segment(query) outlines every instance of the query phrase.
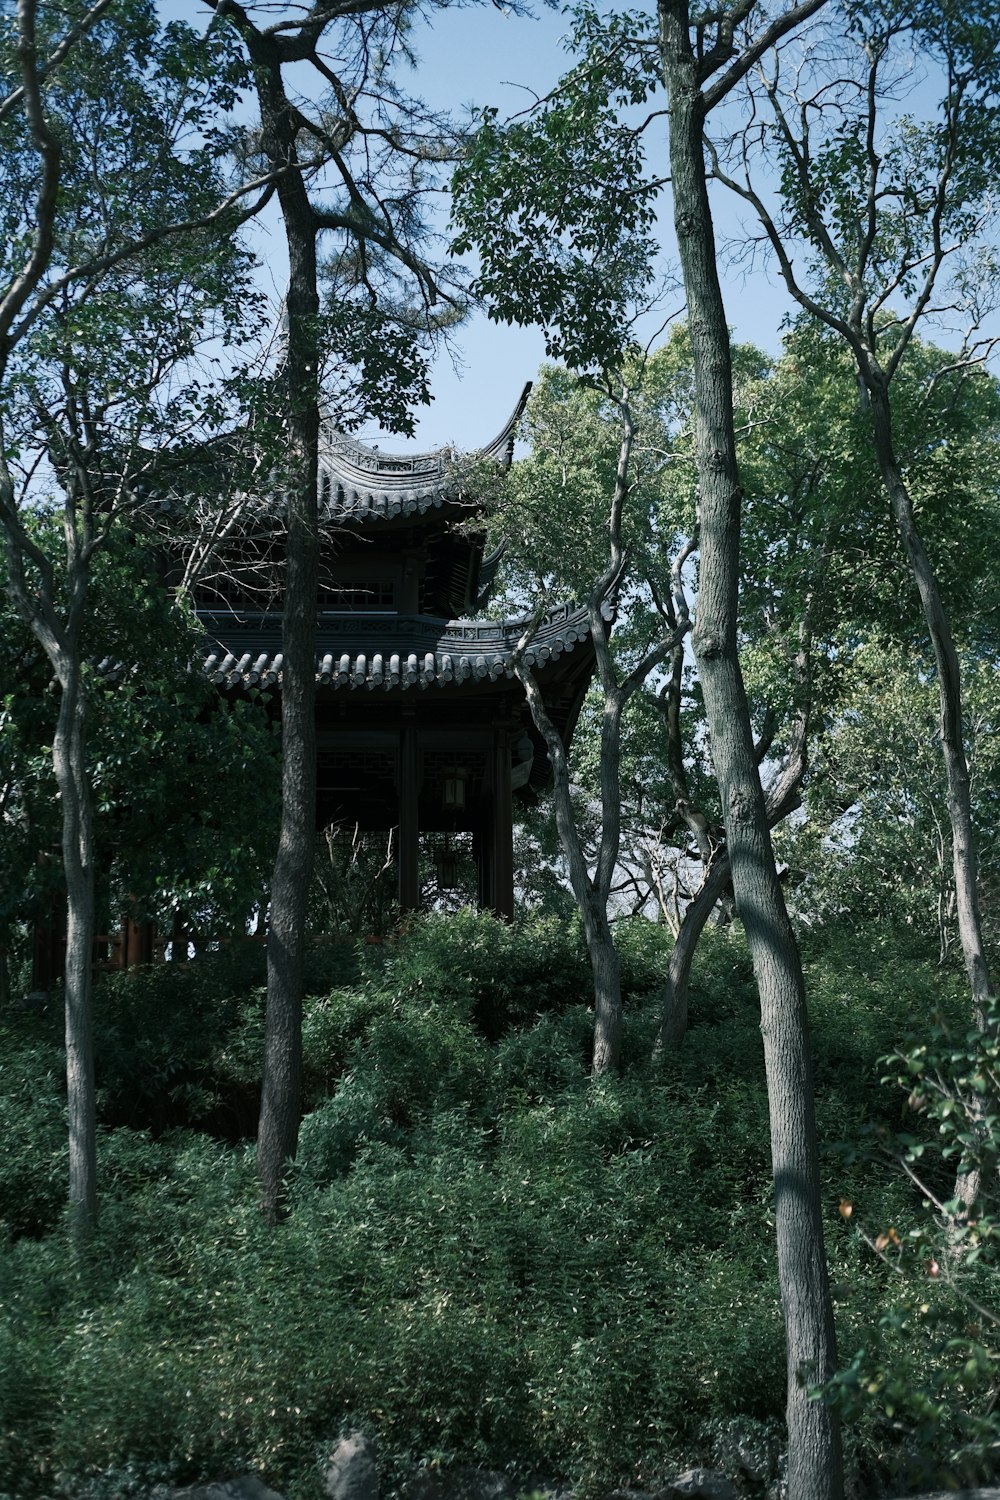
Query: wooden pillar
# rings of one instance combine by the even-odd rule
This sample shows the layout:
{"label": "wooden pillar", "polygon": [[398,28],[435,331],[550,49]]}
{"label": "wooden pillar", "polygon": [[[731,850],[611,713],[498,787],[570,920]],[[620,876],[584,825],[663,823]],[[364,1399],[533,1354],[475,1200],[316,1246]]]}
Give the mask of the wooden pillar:
{"label": "wooden pillar", "polygon": [[119,954],[119,965],[122,969],[153,963],[155,954],[155,926],[147,921],[136,921],[128,912],[122,918]]}
{"label": "wooden pillar", "polygon": [[491,794],[477,809],[473,826],[472,851],[477,870],[477,905],[482,910],[493,910],[494,901],[493,812],[493,800]]}
{"label": "wooden pillar", "polygon": [[415,723],[404,723],[400,736],[400,752],[398,786],[399,804],[398,890],[401,911],[415,910],[419,904],[419,821],[418,817],[419,777],[417,732]]}
{"label": "wooden pillar", "polygon": [[513,862],[513,833],[510,741],[507,725],[501,725],[496,728],[493,756],[493,777],[492,822],[490,842],[491,848],[492,880],[491,904],[495,915],[512,922],[514,915]]}

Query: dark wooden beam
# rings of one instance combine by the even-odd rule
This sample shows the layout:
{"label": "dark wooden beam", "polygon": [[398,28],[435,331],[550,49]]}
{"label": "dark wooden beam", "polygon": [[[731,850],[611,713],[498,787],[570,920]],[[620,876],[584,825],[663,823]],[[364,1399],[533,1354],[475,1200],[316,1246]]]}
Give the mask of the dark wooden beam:
{"label": "dark wooden beam", "polygon": [[400,734],[399,791],[399,838],[398,861],[399,898],[401,911],[415,910],[419,904],[419,831],[418,808],[419,786],[418,747],[416,724],[404,722]]}

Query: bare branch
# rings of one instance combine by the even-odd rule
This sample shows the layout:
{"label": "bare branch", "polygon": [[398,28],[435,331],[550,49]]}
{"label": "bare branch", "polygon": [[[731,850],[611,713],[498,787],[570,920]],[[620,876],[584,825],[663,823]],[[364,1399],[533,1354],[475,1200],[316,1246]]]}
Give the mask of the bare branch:
{"label": "bare branch", "polygon": [[787,11],[777,16],[771,23],[740,55],[729,70],[713,85],[703,92],[703,108],[706,115],[718,104],[773,46],[821,9],[828,0],[802,0]]}

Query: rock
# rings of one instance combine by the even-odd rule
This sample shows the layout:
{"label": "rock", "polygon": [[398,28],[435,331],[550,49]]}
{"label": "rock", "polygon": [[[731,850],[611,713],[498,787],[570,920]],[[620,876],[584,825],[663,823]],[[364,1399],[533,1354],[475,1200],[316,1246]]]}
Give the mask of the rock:
{"label": "rock", "polygon": [[668,1483],[659,1493],[658,1500],[737,1500],[735,1489],[725,1476],[715,1471],[700,1467],[689,1470]]}
{"label": "rock", "polygon": [[936,1492],[910,1497],[910,1500],[1000,1500],[1000,1488],[992,1487],[985,1488],[966,1488],[944,1492]]}
{"label": "rock", "polygon": [[755,1484],[763,1486],[773,1483],[779,1475],[779,1436],[773,1425],[752,1418],[736,1417],[712,1423],[705,1431],[710,1440],[710,1457],[715,1467],[732,1478],[742,1474]]}
{"label": "rock", "polygon": [[[196,1485],[179,1489],[173,1489],[165,1491],[165,1500],[282,1500],[281,1496],[266,1485],[255,1475],[250,1474],[233,1479]],[[154,1494],[158,1497],[163,1491],[158,1487]]]}
{"label": "rock", "polygon": [[378,1500],[378,1483],[375,1442],[359,1431],[352,1431],[343,1436],[331,1453],[323,1475],[324,1494],[331,1500]]}

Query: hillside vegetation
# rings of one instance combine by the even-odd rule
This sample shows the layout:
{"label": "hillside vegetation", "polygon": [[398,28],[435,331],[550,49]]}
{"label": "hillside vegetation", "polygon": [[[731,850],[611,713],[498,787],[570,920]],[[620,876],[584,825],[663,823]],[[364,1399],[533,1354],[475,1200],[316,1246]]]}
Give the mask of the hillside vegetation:
{"label": "hillside vegetation", "polygon": [[[514,1471],[527,1490],[544,1481],[595,1494],[618,1486],[651,1487],[688,1461],[725,1463],[735,1439],[776,1456],[781,1440],[785,1361],[772,1246],[767,1106],[753,977],[738,927],[710,931],[695,968],[690,1031],[680,1061],[651,1065],[667,936],[646,922],[622,932],[628,1025],[623,1076],[590,1081],[586,956],[577,930],[559,918],[532,918],[512,931],[485,915],[424,917],[384,948],[333,944],[314,952],[305,1034],[308,1106],[288,1221],[276,1232],[260,1219],[252,1158],[263,1005],[259,954],[243,949],[103,980],[97,997],[103,1215],[92,1245],[71,1254],[63,1230],[65,1133],[58,1011],[3,1016],[0,1304],[0,1495],[105,1500],[151,1485],[255,1468],[295,1500],[319,1495],[319,1452],[347,1425],[378,1437],[387,1489],[415,1466],[471,1463]],[[865,1146],[864,1128],[903,1126],[907,1100],[879,1061],[914,1024],[926,1032],[934,1015],[962,1037],[962,986],[904,939],[844,929],[814,935],[807,949],[821,1139],[857,1147],[824,1154],[827,1237],[845,1374],[840,1388],[857,1491],[874,1494],[989,1472],[994,1374],[983,1323],[919,1250],[897,1267],[858,1235],[907,1237],[932,1222],[909,1178]],[[972,1269],[980,1299],[996,1289],[985,1248]],[[922,1163],[943,1185],[955,1167]]]}

